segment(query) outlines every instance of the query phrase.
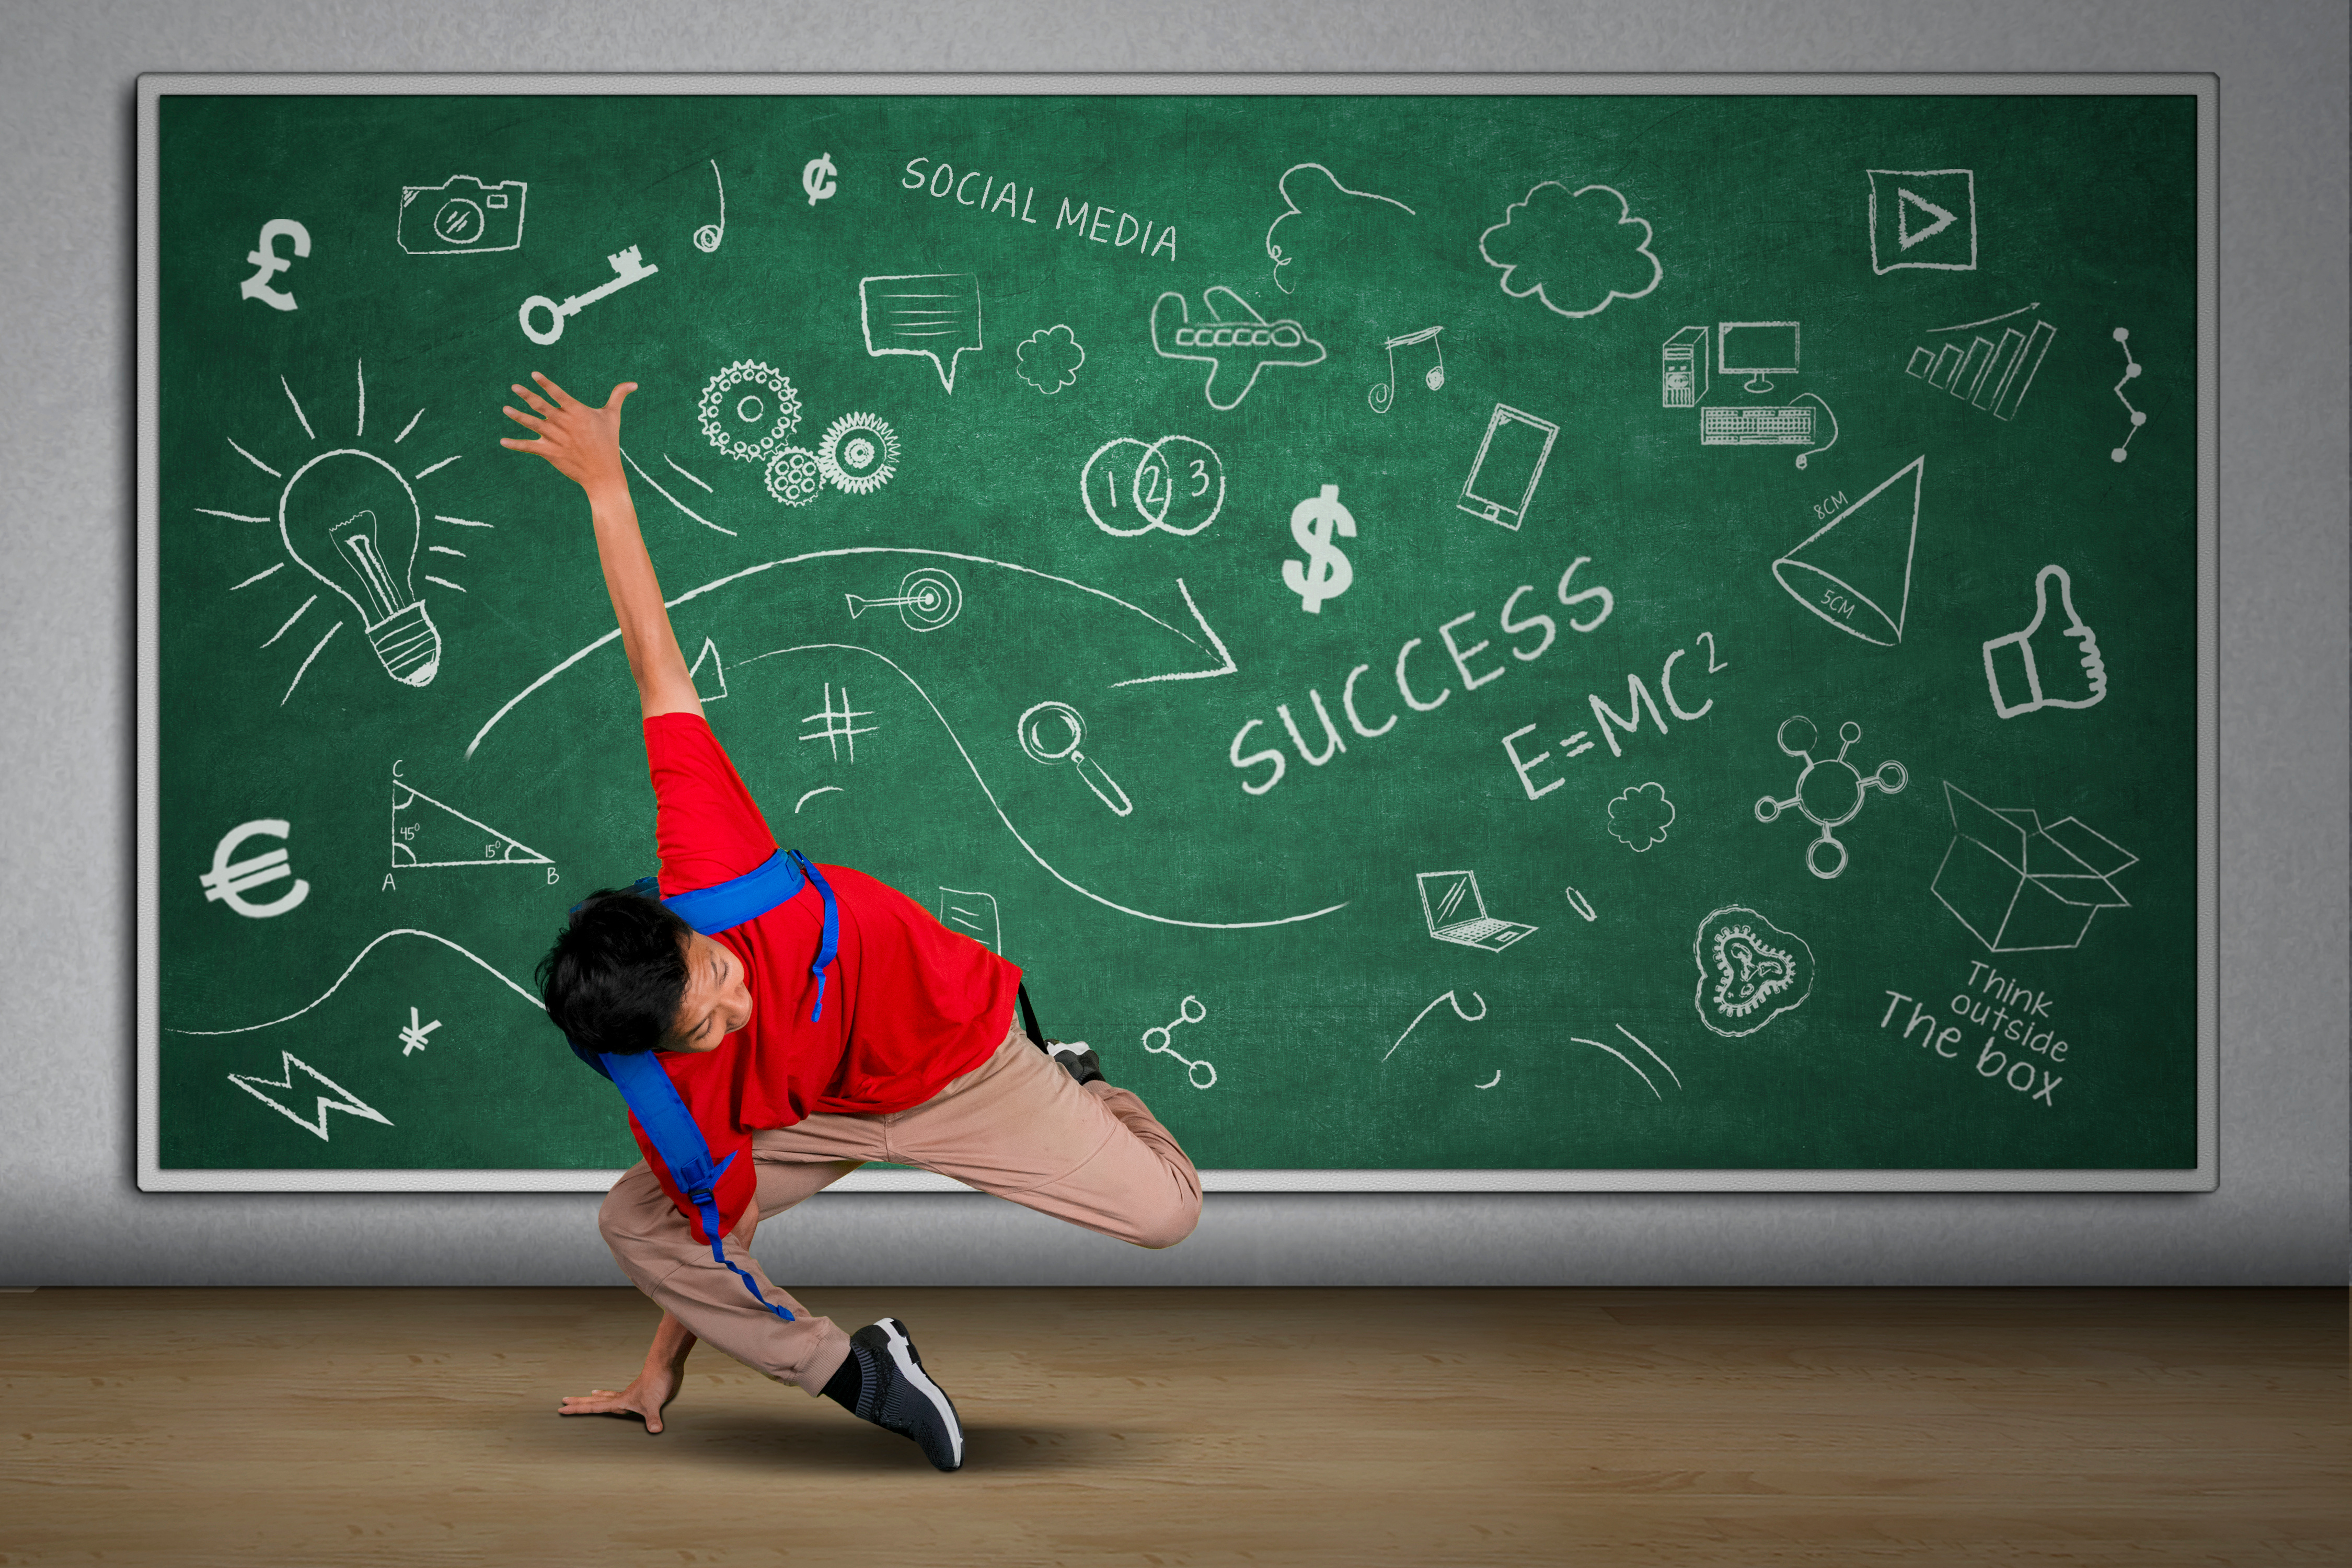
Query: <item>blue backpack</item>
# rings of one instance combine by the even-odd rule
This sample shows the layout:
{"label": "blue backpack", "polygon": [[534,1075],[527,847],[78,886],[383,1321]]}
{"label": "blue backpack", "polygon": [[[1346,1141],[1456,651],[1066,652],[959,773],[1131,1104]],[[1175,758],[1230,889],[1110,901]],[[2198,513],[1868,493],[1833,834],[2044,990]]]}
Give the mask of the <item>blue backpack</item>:
{"label": "blue backpack", "polygon": [[[753,1278],[725,1258],[715,1187],[741,1151],[714,1163],[709,1145],[656,1053],[593,1053],[572,1042],[574,1054],[614,1084],[680,1191],[696,1205],[715,1259],[740,1278],[760,1304],[787,1322],[794,1320],[791,1312],[766,1300]],[[756,869],[712,887],[688,891],[659,900],[699,933],[711,936],[748,921],[794,897],[807,882],[814,882],[823,901],[822,936],[812,971],[819,982],[813,1019],[821,1017],[825,973],[837,955],[838,917],[832,889],[814,866],[796,851],[779,851]],[[658,884],[646,878],[635,885],[638,893],[654,897]]]}

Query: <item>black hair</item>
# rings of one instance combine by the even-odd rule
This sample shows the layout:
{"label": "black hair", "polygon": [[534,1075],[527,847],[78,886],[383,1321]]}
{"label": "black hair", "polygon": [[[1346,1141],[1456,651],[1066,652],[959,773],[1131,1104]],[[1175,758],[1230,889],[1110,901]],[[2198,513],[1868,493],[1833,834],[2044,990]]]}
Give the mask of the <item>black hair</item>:
{"label": "black hair", "polygon": [[655,1048],[671,1030],[688,980],[684,951],[691,928],[656,899],[634,888],[593,891],[572,910],[568,924],[535,971],[549,1017],[577,1047],[596,1053],[637,1054]]}

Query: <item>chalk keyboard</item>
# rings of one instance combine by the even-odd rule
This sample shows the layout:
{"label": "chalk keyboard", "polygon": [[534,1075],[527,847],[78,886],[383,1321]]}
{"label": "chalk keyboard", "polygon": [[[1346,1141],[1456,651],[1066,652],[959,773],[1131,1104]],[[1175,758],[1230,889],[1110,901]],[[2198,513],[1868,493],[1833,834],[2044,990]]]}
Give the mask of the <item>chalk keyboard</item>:
{"label": "chalk keyboard", "polygon": [[1814,438],[1814,406],[1805,404],[1780,405],[1707,406],[1701,409],[1701,440],[1703,445],[1812,445]]}

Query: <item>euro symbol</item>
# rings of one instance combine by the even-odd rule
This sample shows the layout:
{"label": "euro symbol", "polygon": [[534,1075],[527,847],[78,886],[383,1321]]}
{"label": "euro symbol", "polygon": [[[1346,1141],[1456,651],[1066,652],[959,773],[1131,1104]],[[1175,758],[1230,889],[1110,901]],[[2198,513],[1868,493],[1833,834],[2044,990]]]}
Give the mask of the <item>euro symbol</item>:
{"label": "euro symbol", "polygon": [[812,207],[819,201],[833,196],[837,187],[833,176],[837,172],[826,152],[804,164],[801,182]]}
{"label": "euro symbol", "polygon": [[279,237],[292,239],[294,258],[308,258],[312,245],[305,226],[295,220],[278,218],[268,221],[260,231],[256,248],[245,259],[259,270],[240,284],[240,292],[244,298],[260,300],[284,312],[297,310],[297,301],[290,293],[281,292],[270,285],[272,277],[292,267],[292,258],[277,256],[273,247]]}
{"label": "euro symbol", "polygon": [[243,824],[227,833],[215,847],[211,871],[199,876],[208,901],[224,901],[239,915],[258,919],[285,914],[303,902],[310,888],[307,880],[298,879],[280,896],[268,903],[249,903],[242,895],[257,888],[291,877],[286,848],[281,847],[242,860],[232,859],[247,838],[257,837],[289,837],[290,824],[284,819],[258,819]]}

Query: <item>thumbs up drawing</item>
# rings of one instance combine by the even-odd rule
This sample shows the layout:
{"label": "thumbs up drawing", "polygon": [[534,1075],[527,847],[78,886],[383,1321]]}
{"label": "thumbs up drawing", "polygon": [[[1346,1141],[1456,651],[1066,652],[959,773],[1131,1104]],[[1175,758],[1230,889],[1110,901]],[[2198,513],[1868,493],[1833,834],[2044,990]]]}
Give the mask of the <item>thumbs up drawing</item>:
{"label": "thumbs up drawing", "polygon": [[[2099,703],[2107,692],[2107,676],[2095,637],[2071,603],[2071,582],[2064,569],[2054,563],[2042,567],[2035,579],[2036,607],[2032,621],[2022,630],[1984,642],[1982,648],[1987,679],[1998,716],[2006,720],[2046,707],[2085,709]],[[2065,619],[2060,634],[2076,640],[2078,662],[2087,683],[2087,696],[2069,697],[2045,694],[2042,672],[2046,661],[2054,679],[2060,679],[2063,660],[2052,658],[2051,644],[2038,658],[2032,641],[2049,616],[2049,586],[2053,576],[2057,584],[2060,608]],[[2010,695],[2004,696],[2004,671]]]}

